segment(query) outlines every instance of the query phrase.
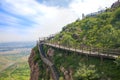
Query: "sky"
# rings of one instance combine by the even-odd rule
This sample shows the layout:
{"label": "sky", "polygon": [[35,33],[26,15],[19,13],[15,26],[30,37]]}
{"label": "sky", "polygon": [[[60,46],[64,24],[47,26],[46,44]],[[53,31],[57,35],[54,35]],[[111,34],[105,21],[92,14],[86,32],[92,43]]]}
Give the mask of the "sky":
{"label": "sky", "polygon": [[116,0],[0,0],[0,42],[4,42],[23,41],[36,41],[40,38],[38,37],[45,37],[51,35],[49,34],[53,34],[57,33],[62,30],[63,27],[69,23],[74,22],[76,19],[81,18],[82,13],[84,13],[86,15],[90,13],[98,11],[107,8],[105,7],[110,7]]}

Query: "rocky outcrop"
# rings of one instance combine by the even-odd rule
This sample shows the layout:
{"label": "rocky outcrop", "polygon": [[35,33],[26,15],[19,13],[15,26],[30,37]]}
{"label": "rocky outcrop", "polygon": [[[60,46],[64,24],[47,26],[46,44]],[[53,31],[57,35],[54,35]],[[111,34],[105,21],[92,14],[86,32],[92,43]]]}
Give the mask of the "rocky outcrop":
{"label": "rocky outcrop", "polygon": [[118,1],[112,4],[111,8],[115,8],[120,6],[120,0],[118,0]]}
{"label": "rocky outcrop", "polygon": [[49,48],[47,52],[47,54],[49,57],[53,57],[54,53],[54,50],[51,48]]}
{"label": "rocky outcrop", "polygon": [[34,50],[32,50],[30,56],[28,60],[30,68],[30,73],[31,71],[30,76],[30,80],[38,80],[39,79],[40,71],[38,63],[34,61],[34,59],[35,55],[36,55]]}
{"label": "rocky outcrop", "polygon": [[64,80],[73,80],[72,74],[73,72],[71,69],[67,70],[63,67],[61,65],[60,71],[61,69],[61,71],[64,75]]}

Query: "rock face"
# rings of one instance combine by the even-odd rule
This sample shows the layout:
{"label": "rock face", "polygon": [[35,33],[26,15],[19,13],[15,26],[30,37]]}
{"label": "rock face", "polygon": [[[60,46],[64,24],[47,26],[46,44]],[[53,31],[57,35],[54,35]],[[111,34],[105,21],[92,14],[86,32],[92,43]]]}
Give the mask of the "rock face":
{"label": "rock face", "polygon": [[49,48],[47,52],[47,55],[51,57],[53,57],[54,53],[54,50],[51,48]]}
{"label": "rock face", "polygon": [[73,80],[72,73],[73,73],[71,69],[67,70],[63,67],[61,67],[60,71],[61,69],[61,73],[62,71],[64,75],[64,80]]}
{"label": "rock face", "polygon": [[35,52],[36,51],[32,50],[30,56],[28,60],[30,68],[30,73],[31,71],[30,76],[30,80],[38,80],[39,79],[40,71],[38,63],[34,62]]}

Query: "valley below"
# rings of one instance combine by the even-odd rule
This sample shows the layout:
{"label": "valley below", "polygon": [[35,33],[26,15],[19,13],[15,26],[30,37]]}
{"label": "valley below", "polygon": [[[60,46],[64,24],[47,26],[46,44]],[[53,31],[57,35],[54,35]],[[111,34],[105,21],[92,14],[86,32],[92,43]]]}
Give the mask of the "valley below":
{"label": "valley below", "polygon": [[0,43],[0,80],[29,80],[30,75],[30,71],[28,63],[28,57],[30,53],[31,49],[34,45],[36,43],[32,42],[14,42],[14,44],[10,43]]}

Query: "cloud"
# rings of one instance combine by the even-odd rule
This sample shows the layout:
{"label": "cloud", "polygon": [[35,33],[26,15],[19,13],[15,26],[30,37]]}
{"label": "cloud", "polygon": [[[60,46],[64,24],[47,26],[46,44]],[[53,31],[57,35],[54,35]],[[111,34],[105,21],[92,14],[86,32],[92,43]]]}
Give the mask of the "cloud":
{"label": "cloud", "polygon": [[69,6],[77,15],[81,17],[81,15],[82,13],[87,14],[94,12],[96,12],[100,10],[101,9],[105,9],[106,7],[110,7],[112,4],[113,3],[117,0],[108,0],[110,1],[106,0],[74,0]]}
{"label": "cloud", "polygon": [[[6,40],[10,40],[10,39],[13,40],[19,39],[20,41],[23,37],[24,40],[34,40],[38,39],[38,37],[42,36],[46,36],[51,34],[54,33],[55,33],[61,30],[61,29],[64,25],[73,21],[78,17],[76,16],[75,16],[74,12],[73,12],[69,9],[57,7],[55,6],[54,8],[53,6],[51,7],[41,4],[40,4],[33,0],[16,0],[10,1],[12,0],[6,0],[2,5],[4,10],[9,13],[15,15],[14,17],[13,17],[6,15],[4,15],[8,18],[6,19],[5,19],[5,16],[4,18],[6,21],[7,19],[7,23],[11,29],[9,29],[8,33],[10,33],[14,36],[11,36],[11,38],[7,37],[11,35],[10,34],[5,34],[7,33],[2,32],[3,35],[4,33],[4,36],[0,35],[0,36],[4,37],[2,39],[2,41]],[[22,25],[21,24],[21,22],[18,17],[15,17],[17,16],[27,18],[25,19],[30,20],[36,23],[28,23],[31,24],[26,30],[23,29],[28,26]],[[26,34],[23,35],[18,33],[23,32]],[[18,36],[21,38],[20,40],[18,37]],[[10,38],[8,39],[6,39],[6,37]],[[16,27],[20,26],[19,27],[19,28]],[[13,31],[16,30],[16,32]],[[26,37],[23,36],[26,35]],[[11,24],[13,23],[14,25]],[[1,16],[3,16],[2,14]],[[22,26],[24,26],[24,28],[23,27]],[[21,26],[22,28],[20,28]]]}
{"label": "cloud", "polygon": [[[105,8],[105,7],[110,5],[113,1],[114,2],[113,0],[109,0],[109,3],[107,0],[101,1],[103,0],[66,0],[67,4],[66,6],[60,6],[62,5],[57,6],[56,4],[58,4],[56,1],[50,0],[50,4],[53,4],[51,5],[47,5],[46,2],[41,3],[36,0],[1,0],[0,3],[0,17],[2,17],[2,20],[0,20],[0,41],[23,41],[32,40],[36,40],[40,37],[47,36],[51,34],[53,34],[60,31],[61,30],[63,26],[74,21],[79,17],[81,17],[82,12],[83,13],[87,14],[98,10],[99,7]],[[62,3],[64,4],[63,0]]]}
{"label": "cloud", "polygon": [[53,6],[62,7],[66,7],[70,4],[72,0],[35,0],[38,1],[40,3],[41,3],[48,6]]}

